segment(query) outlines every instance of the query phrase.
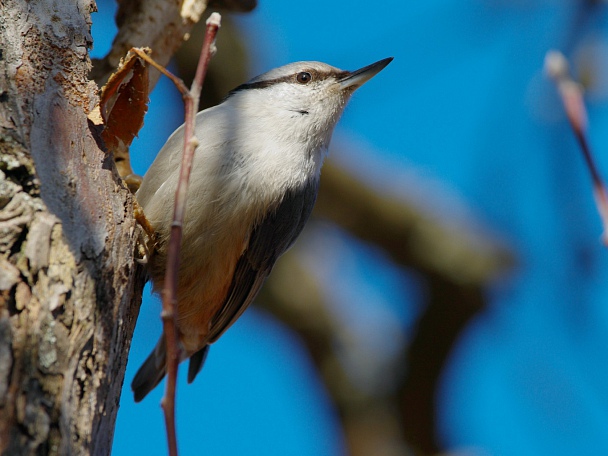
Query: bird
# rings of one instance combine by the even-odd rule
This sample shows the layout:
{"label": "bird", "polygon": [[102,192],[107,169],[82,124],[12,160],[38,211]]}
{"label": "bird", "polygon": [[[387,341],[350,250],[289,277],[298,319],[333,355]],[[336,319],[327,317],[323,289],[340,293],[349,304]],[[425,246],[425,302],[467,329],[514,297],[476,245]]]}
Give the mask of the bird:
{"label": "bird", "polygon": [[[188,383],[192,382],[202,368],[210,346],[236,321],[254,299],[278,259],[295,241],[310,216],[318,193],[321,168],[335,127],[353,92],[387,66],[394,58],[389,57],[354,71],[344,71],[321,62],[302,61],[275,68],[233,89],[220,104],[199,112],[196,117],[195,134],[199,142],[194,154],[183,226],[177,293],[177,324],[182,362],[189,358]],[[184,137],[184,124],[169,137],[144,177],[135,197],[155,232],[156,246],[147,261],[147,271],[155,293],[160,293],[164,281],[175,194],[178,181]],[[165,376],[166,357],[165,337],[161,337],[155,348],[136,373],[131,385],[135,401],[140,402]]]}

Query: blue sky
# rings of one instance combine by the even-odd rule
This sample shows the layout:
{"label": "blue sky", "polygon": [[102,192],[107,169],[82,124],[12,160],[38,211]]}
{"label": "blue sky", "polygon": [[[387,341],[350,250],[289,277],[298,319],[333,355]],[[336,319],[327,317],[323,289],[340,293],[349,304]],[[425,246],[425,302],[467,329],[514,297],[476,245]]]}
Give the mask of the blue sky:
{"label": "blue sky", "polygon": [[[585,2],[570,0],[487,0],[404,2],[325,1],[319,4],[262,0],[256,12],[238,18],[253,57],[251,76],[295,60],[320,60],[345,69],[355,69],[390,55],[396,58],[385,70],[355,94],[334,135],[334,158],[375,186],[411,199],[451,223],[471,219],[513,250],[519,266],[489,289],[490,307],[465,330],[453,354],[439,390],[440,438],[447,448],[478,448],[495,455],[608,454],[608,280],[608,253],[599,242],[601,227],[593,203],[589,178],[553,88],[542,74],[543,55],[551,48],[563,49],[582,74],[593,74],[588,94],[592,145],[596,149],[600,169],[608,173],[608,116],[607,13],[605,5],[584,12]],[[303,347],[291,333],[263,312],[250,310],[212,349],[205,369],[193,385],[180,382],[178,407],[180,447],[183,455],[336,455],[345,452],[335,413]],[[374,321],[362,336],[375,350],[387,349],[382,328],[401,342],[420,310],[415,280],[390,266],[381,254],[369,248],[356,248],[338,232],[329,228],[305,259],[328,275],[327,293],[338,309],[349,309],[352,321]],[[159,401],[162,392],[159,388],[143,402],[135,405],[128,390],[122,397],[113,454],[167,454]],[[132,152],[136,171],[143,173],[166,138],[181,122],[181,100],[165,80],[155,89],[144,129]],[[159,303],[149,296],[144,299],[127,371],[126,384],[160,335]],[[103,55],[112,36],[111,9],[101,0],[94,19],[95,56]]]}

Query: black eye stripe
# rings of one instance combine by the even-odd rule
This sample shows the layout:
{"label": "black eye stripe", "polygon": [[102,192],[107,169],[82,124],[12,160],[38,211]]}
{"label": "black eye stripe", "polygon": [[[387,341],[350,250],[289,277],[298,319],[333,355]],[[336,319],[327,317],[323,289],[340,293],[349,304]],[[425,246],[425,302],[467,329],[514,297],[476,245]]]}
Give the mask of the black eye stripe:
{"label": "black eye stripe", "polygon": [[292,83],[297,82],[296,79],[297,75],[304,72],[310,73],[313,79],[317,81],[329,78],[335,78],[337,81],[349,73],[347,71],[331,72],[319,72],[311,69],[309,70],[301,71],[297,73],[293,73],[282,77],[268,80],[257,81],[245,83],[240,85],[231,91],[224,100],[236,93],[246,90],[255,89],[263,89],[284,82]]}
{"label": "black eye stripe", "polygon": [[243,90],[256,89],[262,89],[284,82],[291,82],[293,78],[293,75],[291,75],[269,80],[264,80],[260,81],[250,82],[242,84],[230,92],[232,93]]}

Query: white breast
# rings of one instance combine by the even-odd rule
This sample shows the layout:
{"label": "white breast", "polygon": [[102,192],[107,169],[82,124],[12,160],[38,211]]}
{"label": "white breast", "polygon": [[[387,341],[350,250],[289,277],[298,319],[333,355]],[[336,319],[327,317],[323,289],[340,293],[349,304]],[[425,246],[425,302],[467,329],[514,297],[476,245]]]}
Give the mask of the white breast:
{"label": "white breast", "polygon": [[[282,197],[288,188],[300,186],[313,175],[318,175],[325,152],[323,148],[312,150],[307,142],[285,133],[285,129],[270,125],[264,121],[264,112],[252,117],[250,110],[237,109],[225,103],[197,114],[196,135],[200,144],[196,151],[191,174],[183,234],[178,298],[179,304],[180,331],[186,336],[189,331],[201,332],[199,320],[205,321],[204,314],[213,313],[223,301],[233,275],[235,264],[247,246],[251,229]],[[136,197],[159,237],[159,251],[152,259],[149,269],[156,291],[162,285],[166,260],[166,249],[173,213],[173,205],[183,145],[183,128],[179,128],[169,139],[150,168]],[[191,335],[194,340],[199,338],[198,333]],[[288,122],[287,118],[278,121]]]}

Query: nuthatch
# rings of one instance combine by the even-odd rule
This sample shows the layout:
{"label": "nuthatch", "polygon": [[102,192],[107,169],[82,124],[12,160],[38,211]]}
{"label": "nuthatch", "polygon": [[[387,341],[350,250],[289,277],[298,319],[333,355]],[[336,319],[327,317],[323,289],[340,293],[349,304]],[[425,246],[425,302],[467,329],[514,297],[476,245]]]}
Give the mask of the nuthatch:
{"label": "nuthatch", "polygon": [[[235,88],[222,103],[197,114],[195,133],[200,142],[194,157],[184,223],[177,295],[177,326],[184,360],[189,357],[188,382],[192,382],[202,366],[209,348],[240,316],[256,296],[278,257],[290,247],[302,230],[312,210],[317,195],[321,167],[335,126],[352,93],[391,62],[393,58],[387,58],[353,72],[343,71],[320,62],[298,62],[274,69]],[[160,292],[164,280],[173,204],[179,173],[184,137],[183,125],[172,134],[145,175],[136,197],[157,235],[157,249],[149,258],[148,270],[155,291]],[[166,357],[165,340],[162,336],[156,347],[138,371],[132,383],[135,400],[140,401],[164,378]]]}

